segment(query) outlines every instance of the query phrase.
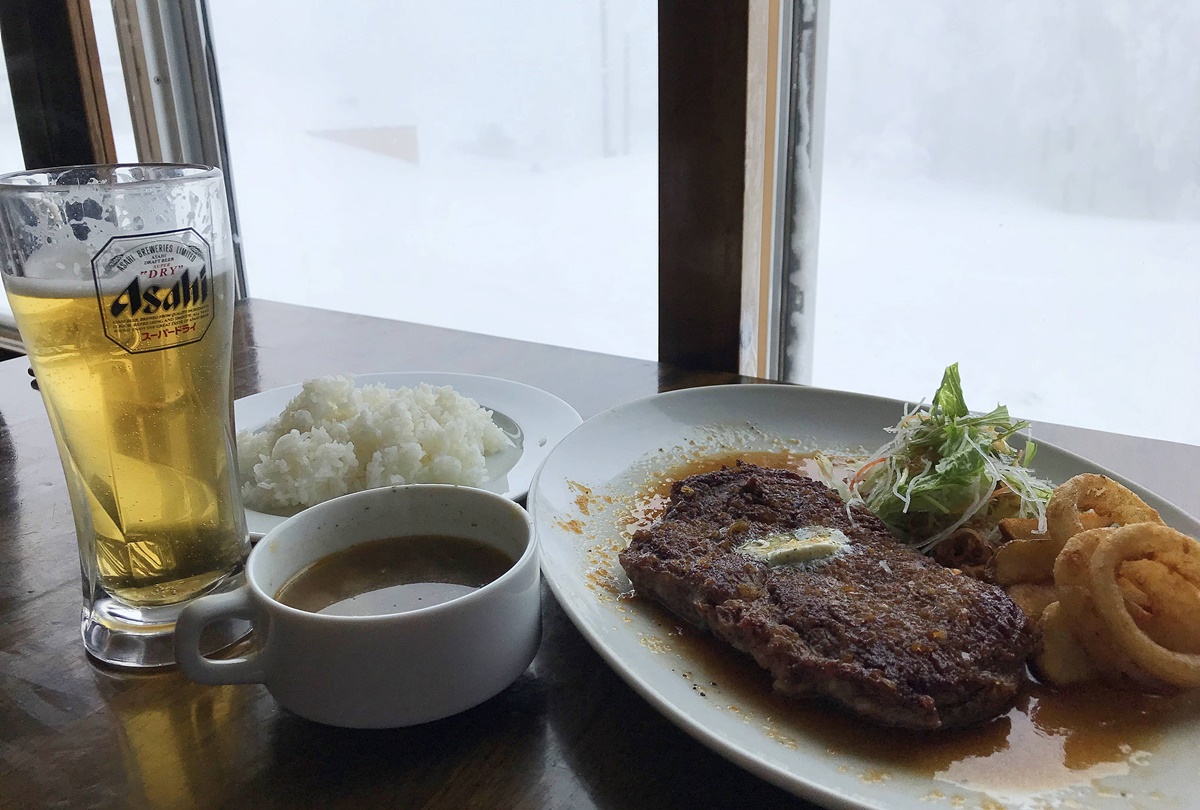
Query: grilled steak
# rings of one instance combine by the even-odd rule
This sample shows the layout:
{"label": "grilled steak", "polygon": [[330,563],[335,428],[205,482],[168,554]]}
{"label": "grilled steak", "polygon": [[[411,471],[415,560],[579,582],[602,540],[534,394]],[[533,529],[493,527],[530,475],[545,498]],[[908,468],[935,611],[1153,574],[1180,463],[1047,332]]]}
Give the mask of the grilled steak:
{"label": "grilled steak", "polygon": [[[790,472],[739,463],[736,467],[694,476],[674,483],[667,512],[658,524],[638,532],[619,559],[638,593],[662,602],[675,613],[750,655],[773,676],[775,690],[792,697],[824,697],[868,719],[890,726],[928,730],[972,725],[1004,712],[1013,704],[1034,641],[1024,614],[1001,589],[957,573],[898,543],[879,519],[858,506],[849,510],[833,489]],[[775,565],[737,548],[757,538],[762,543],[807,527],[826,527],[843,540],[836,553],[806,562]]]}

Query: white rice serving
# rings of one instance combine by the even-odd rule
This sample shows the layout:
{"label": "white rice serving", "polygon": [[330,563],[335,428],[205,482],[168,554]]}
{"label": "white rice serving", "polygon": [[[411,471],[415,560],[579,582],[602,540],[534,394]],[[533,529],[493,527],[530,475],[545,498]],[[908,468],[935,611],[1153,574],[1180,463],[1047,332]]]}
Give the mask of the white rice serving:
{"label": "white rice serving", "polygon": [[352,376],[334,376],[308,380],[280,415],[260,430],[238,432],[237,440],[242,499],[248,509],[284,515],[343,494],[370,488],[408,483],[443,483],[476,486],[487,481],[485,457],[512,445],[509,439],[492,421],[491,412],[448,386],[436,387],[423,383],[414,388],[387,388],[383,383],[355,388]]}

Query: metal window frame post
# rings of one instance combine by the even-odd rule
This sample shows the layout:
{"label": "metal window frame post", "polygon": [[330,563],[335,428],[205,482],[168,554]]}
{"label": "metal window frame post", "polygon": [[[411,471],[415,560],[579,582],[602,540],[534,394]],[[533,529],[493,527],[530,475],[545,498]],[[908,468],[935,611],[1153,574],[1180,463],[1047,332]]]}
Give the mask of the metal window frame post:
{"label": "metal window frame post", "polygon": [[220,167],[224,173],[233,240],[237,298],[246,298],[247,290],[240,229],[209,16],[206,0],[113,0],[113,9],[139,159],[145,162],[195,163]]}
{"label": "metal window frame post", "polygon": [[742,256],[742,303],[739,369],[742,374],[800,383],[812,382],[812,349],[823,132],[829,0],[752,0],[747,83],[744,234]]}

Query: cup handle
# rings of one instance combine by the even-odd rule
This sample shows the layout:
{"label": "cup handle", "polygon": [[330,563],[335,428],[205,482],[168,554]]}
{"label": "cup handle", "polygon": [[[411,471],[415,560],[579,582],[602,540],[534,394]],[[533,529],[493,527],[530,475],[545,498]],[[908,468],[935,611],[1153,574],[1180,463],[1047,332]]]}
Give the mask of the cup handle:
{"label": "cup handle", "polygon": [[184,609],[177,620],[175,632],[175,654],[178,665],[187,677],[200,683],[216,685],[223,684],[260,683],[264,681],[265,667],[261,660],[261,650],[255,650],[242,657],[224,660],[206,658],[200,651],[200,636],[207,626],[218,620],[236,618],[253,621],[255,613],[248,586],[227,593],[210,595],[199,598]]}

